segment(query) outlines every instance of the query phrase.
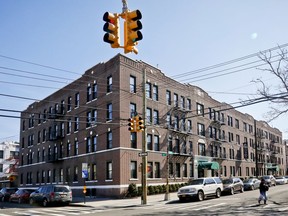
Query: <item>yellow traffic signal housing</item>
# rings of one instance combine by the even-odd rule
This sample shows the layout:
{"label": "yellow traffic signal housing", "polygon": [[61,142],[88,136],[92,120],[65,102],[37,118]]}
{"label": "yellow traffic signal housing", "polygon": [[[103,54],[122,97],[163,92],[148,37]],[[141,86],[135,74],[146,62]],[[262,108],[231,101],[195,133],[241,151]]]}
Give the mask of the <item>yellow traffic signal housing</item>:
{"label": "yellow traffic signal housing", "polygon": [[106,12],[103,17],[103,19],[106,23],[104,24],[103,29],[106,33],[103,38],[104,42],[106,42],[110,44],[112,48],[118,48],[120,47],[120,43],[119,24],[119,17],[117,13],[113,14],[108,12]]}
{"label": "yellow traffic signal housing", "polygon": [[142,117],[136,116],[136,130],[137,132],[141,132],[144,131],[144,119],[143,121]]}
{"label": "yellow traffic signal housing", "polygon": [[135,117],[131,118],[129,118],[128,121],[129,121],[128,126],[129,126],[128,129],[130,132],[136,132],[136,130],[135,125],[136,127],[135,121]]}
{"label": "yellow traffic signal housing", "polygon": [[133,51],[136,54],[138,54],[138,50],[135,46],[139,43],[136,41],[139,41],[143,39],[143,35],[142,34],[139,30],[143,29],[142,28],[142,23],[139,21],[142,17],[142,15],[140,11],[138,10],[136,10],[131,12],[129,11],[125,12],[124,20],[125,18],[124,27],[124,53],[128,53]]}

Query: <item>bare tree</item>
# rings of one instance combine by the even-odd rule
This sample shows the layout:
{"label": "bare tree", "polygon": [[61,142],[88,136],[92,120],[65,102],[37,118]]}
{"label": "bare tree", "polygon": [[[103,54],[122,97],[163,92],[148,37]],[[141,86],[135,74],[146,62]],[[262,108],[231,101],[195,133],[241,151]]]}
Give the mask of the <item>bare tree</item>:
{"label": "bare tree", "polygon": [[268,72],[276,77],[278,81],[278,85],[274,86],[270,85],[266,82],[261,79],[256,80],[253,82],[259,83],[261,87],[257,89],[257,93],[261,96],[261,100],[270,101],[270,110],[265,116],[269,122],[277,118],[283,114],[288,113],[288,61],[287,50],[279,47],[279,49],[276,55],[273,55],[272,51],[262,52],[257,56],[268,66],[265,68],[257,68],[264,72]]}

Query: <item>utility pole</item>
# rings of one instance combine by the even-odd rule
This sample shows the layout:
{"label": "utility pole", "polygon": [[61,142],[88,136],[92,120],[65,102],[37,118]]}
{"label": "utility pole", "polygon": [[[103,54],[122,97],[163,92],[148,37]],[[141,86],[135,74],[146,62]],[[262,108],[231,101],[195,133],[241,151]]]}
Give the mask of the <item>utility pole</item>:
{"label": "utility pole", "polygon": [[[143,75],[143,79],[142,83],[143,87],[143,114],[144,126],[144,130],[142,134],[142,153],[144,153],[144,155],[147,151],[147,147],[146,140],[147,127],[146,120],[147,122],[146,115],[146,74],[146,70],[144,66],[143,67],[143,72],[142,70]],[[142,156],[142,191],[141,204],[147,204],[147,154],[146,156]]]}
{"label": "utility pole", "polygon": [[257,132],[257,128],[256,121],[254,118],[254,131],[255,147],[255,169],[256,177],[257,179],[259,174],[258,167],[258,143]]}

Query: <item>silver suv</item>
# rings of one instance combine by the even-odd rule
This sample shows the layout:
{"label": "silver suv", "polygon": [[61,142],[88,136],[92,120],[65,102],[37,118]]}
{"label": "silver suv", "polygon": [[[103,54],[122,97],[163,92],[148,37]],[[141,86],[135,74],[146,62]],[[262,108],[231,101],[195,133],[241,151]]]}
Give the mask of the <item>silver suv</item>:
{"label": "silver suv", "polygon": [[178,191],[177,195],[180,201],[183,201],[187,199],[196,198],[200,201],[204,200],[207,196],[214,196],[217,198],[219,198],[223,189],[223,185],[221,179],[217,177],[207,177],[205,178],[200,178],[189,181],[188,185],[180,188]]}
{"label": "silver suv", "polygon": [[46,186],[41,186],[34,192],[30,194],[29,201],[30,204],[39,203],[43,205],[45,207],[49,205],[47,204],[54,203],[60,203],[69,204],[72,200],[72,192],[69,186],[65,185],[44,185]]}

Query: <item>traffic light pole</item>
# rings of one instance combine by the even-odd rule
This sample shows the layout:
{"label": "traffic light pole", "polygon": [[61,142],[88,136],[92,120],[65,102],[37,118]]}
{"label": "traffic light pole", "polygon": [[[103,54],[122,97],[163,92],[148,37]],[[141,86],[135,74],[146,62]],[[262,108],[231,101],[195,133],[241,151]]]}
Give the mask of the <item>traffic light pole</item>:
{"label": "traffic light pole", "polygon": [[[143,79],[142,83],[143,87],[143,114],[144,126],[144,130],[142,134],[142,153],[146,153],[147,152],[146,137],[147,130],[146,127],[146,106],[146,70],[143,66]],[[147,156],[142,156],[142,191],[141,204],[147,204]]]}

